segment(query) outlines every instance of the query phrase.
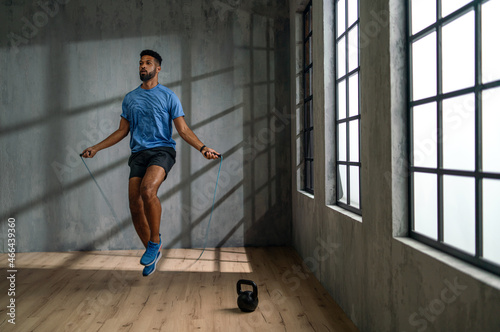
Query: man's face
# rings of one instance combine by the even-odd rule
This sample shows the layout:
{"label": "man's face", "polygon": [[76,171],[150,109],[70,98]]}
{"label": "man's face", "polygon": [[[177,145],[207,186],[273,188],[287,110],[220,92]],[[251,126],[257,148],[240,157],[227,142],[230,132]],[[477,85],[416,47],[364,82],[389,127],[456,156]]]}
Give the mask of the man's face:
{"label": "man's face", "polygon": [[143,81],[147,81],[151,79],[160,71],[161,67],[158,66],[155,58],[151,56],[147,55],[146,55],[141,58],[139,65],[140,75],[140,79]]}

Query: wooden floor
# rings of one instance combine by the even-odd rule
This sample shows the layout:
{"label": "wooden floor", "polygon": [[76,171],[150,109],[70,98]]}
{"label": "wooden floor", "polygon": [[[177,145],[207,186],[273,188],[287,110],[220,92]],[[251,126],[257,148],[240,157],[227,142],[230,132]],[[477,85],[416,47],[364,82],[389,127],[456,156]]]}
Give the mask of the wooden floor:
{"label": "wooden floor", "polygon": [[[354,331],[358,330],[312,274],[296,275],[292,266],[301,266],[301,260],[294,250],[289,248],[222,248],[218,249],[207,249],[200,260],[196,261],[201,251],[194,249],[165,249],[157,271],[149,277],[142,277],[142,266],[138,263],[142,251],[108,251],[52,253],[18,253],[16,257],[16,326],[7,322],[8,282],[4,276],[0,281],[0,331],[64,331],[101,332],[124,331]],[[236,282],[240,279],[252,279],[258,284],[259,306],[254,313],[243,313],[237,308]],[[7,255],[1,253],[2,269],[6,272]]]}

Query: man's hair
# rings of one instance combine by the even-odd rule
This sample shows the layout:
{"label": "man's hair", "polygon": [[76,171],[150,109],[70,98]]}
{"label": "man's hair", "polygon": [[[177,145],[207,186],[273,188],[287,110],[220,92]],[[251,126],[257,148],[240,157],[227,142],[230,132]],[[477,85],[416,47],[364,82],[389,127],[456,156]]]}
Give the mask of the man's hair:
{"label": "man's hair", "polygon": [[146,56],[151,56],[156,59],[156,60],[161,67],[162,58],[158,53],[152,50],[143,50],[140,54],[141,59],[142,57],[148,55]]}

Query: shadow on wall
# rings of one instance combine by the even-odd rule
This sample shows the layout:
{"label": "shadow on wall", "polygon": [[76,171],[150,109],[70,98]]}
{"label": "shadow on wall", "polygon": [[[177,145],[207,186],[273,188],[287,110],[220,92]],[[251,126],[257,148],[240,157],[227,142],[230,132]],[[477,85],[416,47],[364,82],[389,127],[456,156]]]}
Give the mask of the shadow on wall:
{"label": "shadow on wall", "polygon": [[[129,155],[128,138],[87,162],[120,220],[115,218],[87,172],[78,155],[84,148],[100,141],[117,128],[124,95],[140,84],[137,75],[138,53],[145,48],[156,49],[165,58],[159,80],[181,98],[188,124],[205,143],[221,152],[224,158],[207,247],[289,244],[291,219],[290,146],[288,28],[288,4],[269,5],[263,0],[247,2],[231,0],[153,1],[142,4],[131,1],[118,5],[108,2],[96,1],[78,2],[72,0],[43,5],[32,2],[3,3],[1,13],[1,67],[10,83],[1,87],[0,151],[0,231],[7,235],[7,218],[16,218],[16,248],[18,252],[111,249],[136,249],[142,246],[132,226],[128,210],[127,190],[128,168],[126,164]],[[167,247],[203,247],[219,163],[206,161],[176,135],[178,156],[177,163],[158,193],[162,204],[162,234]],[[2,236],[0,250],[7,251],[7,239]]]}

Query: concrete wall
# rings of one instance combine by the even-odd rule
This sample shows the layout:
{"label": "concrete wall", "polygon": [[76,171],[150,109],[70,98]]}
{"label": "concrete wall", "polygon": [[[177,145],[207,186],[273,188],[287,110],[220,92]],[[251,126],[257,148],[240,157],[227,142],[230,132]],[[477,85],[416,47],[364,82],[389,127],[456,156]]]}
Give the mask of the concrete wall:
{"label": "concrete wall", "polygon": [[[282,114],[289,113],[289,26],[287,1],[194,0],[150,1],[53,0],[45,2],[16,0],[0,2],[0,70],[2,77],[0,127],[0,250],[7,251],[7,218],[16,218],[17,252],[142,248],[133,228],[128,209],[128,137],[117,145],[86,161],[108,199],[111,209],[92,180],[78,155],[84,148],[99,142],[118,127],[124,94],[139,86],[138,71],[139,52],[147,47],[158,51],[164,59],[159,81],[173,90],[181,99],[188,123],[203,142],[225,155],[207,246],[282,245],[290,243],[291,198],[290,193],[290,120]],[[205,237],[219,162],[209,162],[175,134],[178,145],[177,163],[158,192],[163,206],[161,231],[166,247],[201,247]]]}
{"label": "concrete wall", "polygon": [[315,162],[314,176],[315,196],[300,191],[302,187],[301,100],[300,72],[302,67],[301,38],[301,12],[308,1],[295,0],[290,3],[291,31],[291,82],[291,104],[296,106],[292,112],[296,117],[292,127],[293,221],[293,243],[307,266],[321,282],[361,331],[500,331],[500,277],[485,272],[407,238],[407,179],[404,167],[406,158],[406,106],[405,1],[393,0],[360,0],[360,30],[363,37],[360,59],[361,71],[361,112],[362,218],[330,204],[335,196],[334,131],[334,99],[333,14],[332,1],[313,1],[314,134]]}

